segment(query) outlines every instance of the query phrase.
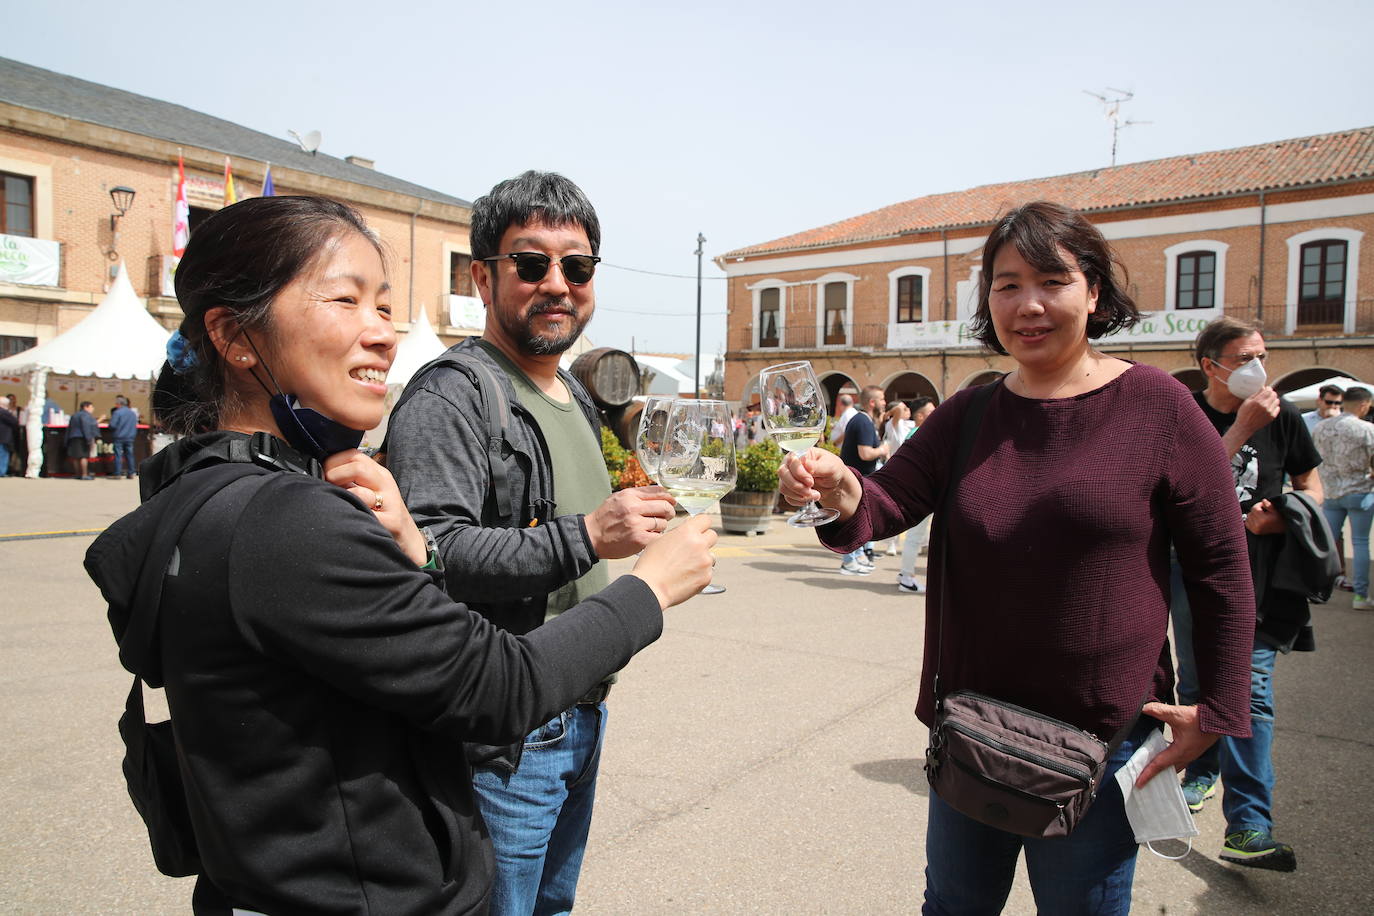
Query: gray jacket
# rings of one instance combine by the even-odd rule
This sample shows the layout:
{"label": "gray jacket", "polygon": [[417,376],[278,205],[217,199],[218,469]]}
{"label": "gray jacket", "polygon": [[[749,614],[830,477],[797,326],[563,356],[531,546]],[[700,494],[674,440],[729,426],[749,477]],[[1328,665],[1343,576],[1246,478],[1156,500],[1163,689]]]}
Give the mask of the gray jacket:
{"label": "gray jacket", "polygon": [[[515,459],[507,463],[511,501],[516,513],[510,527],[494,527],[496,518],[488,462],[484,414],[478,390],[470,378],[452,367],[436,369],[407,402],[394,412],[389,421],[387,463],[417,524],[433,532],[445,565],[446,587],[451,597],[466,603],[500,627],[518,635],[526,633],[543,623],[548,594],[585,574],[598,561],[580,514],[552,518],[555,502],[552,467],[544,437],[532,415],[522,406],[502,366],[471,338],[452,347],[449,353],[471,353],[488,365],[505,389],[513,415],[506,435]],[[559,373],[595,432],[599,427],[597,412],[581,383],[561,369]]]}

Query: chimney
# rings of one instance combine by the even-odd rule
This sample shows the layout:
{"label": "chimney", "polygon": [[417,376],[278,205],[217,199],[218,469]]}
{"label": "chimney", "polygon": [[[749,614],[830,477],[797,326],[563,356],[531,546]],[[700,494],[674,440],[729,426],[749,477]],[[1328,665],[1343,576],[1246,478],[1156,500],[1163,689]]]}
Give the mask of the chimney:
{"label": "chimney", "polygon": [[353,165],[368,169],[375,169],[375,161],[373,160],[354,155],[349,155],[345,157],[345,161]]}

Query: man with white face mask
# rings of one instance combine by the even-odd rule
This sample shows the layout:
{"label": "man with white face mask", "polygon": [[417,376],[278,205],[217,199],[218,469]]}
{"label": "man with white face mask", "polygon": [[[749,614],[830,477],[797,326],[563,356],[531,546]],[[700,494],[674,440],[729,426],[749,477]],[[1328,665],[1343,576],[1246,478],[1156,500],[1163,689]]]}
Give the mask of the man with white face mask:
{"label": "man with white face mask", "polygon": [[[1323,497],[1317,467],[1322,462],[1298,409],[1266,385],[1264,340],[1258,328],[1224,316],[1208,324],[1196,340],[1195,356],[1209,383],[1195,397],[1231,455],[1236,491],[1247,532],[1247,543],[1257,583],[1265,581],[1283,544],[1286,522],[1273,502],[1282,494],[1286,474],[1296,490],[1306,491],[1319,505]],[[1273,840],[1272,801],[1274,777],[1271,755],[1274,725],[1273,674],[1277,652],[1314,649],[1307,601],[1295,593],[1266,588],[1257,615],[1256,634],[1252,653],[1251,738],[1224,737],[1188,767],[1183,778],[1184,799],[1195,813],[1214,792],[1219,777],[1224,787],[1223,808],[1228,823],[1221,858],[1241,865],[1286,872],[1297,868],[1292,847]],[[1176,564],[1171,611],[1179,666],[1179,702],[1194,703],[1203,691],[1193,659],[1191,615]]]}

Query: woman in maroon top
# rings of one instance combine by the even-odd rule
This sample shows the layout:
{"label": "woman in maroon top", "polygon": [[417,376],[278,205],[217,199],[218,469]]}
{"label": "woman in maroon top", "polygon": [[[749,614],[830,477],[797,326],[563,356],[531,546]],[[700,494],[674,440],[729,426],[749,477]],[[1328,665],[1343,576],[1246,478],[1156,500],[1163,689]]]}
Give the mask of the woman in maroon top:
{"label": "woman in maroon top", "polygon": [[[1095,351],[1090,341],[1134,324],[1139,314],[1117,278],[1118,262],[1100,233],[1076,211],[1043,201],[1022,206],[999,221],[984,246],[980,302],[972,327],[986,347],[1017,362],[990,399],[947,519],[947,576],[932,574],[918,717],[929,727],[933,715],[932,679],[938,665],[943,690],[973,689],[1065,720],[1107,739],[1144,711],[1109,765],[1097,801],[1070,838],[1028,839],[968,819],[931,794],[927,840],[926,913],[996,913],[1004,906],[1021,848],[1040,912],[1127,913],[1137,848],[1113,773],[1160,722],[1170,725],[1173,742],[1142,774],[1139,785],[1167,766],[1181,767],[1222,735],[1248,735],[1248,658],[1255,616],[1241,520],[1222,443],[1185,388],[1162,371]],[[962,391],[937,410],[879,472],[862,480],[822,449],[791,456],[780,473],[783,493],[795,505],[813,498],[841,512],[839,523],[818,529],[822,542],[838,553],[909,528],[941,506],[962,419],[974,392]],[[1170,542],[1177,544],[1191,603],[1207,608],[1197,624],[1203,700],[1196,706],[1173,706],[1173,677],[1167,640]],[[942,599],[946,602],[942,657],[937,660],[936,628]]]}

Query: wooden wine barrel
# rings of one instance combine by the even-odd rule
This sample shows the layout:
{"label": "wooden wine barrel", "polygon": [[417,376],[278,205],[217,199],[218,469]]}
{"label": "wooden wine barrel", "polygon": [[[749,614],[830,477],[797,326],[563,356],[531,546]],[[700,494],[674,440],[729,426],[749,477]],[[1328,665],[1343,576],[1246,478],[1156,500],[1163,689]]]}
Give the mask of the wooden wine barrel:
{"label": "wooden wine barrel", "polygon": [[570,371],[587,389],[597,406],[605,410],[623,407],[628,404],[639,390],[640,374],[638,365],[630,354],[614,348],[603,347],[586,351],[574,361]]}
{"label": "wooden wine barrel", "polygon": [[620,411],[607,411],[607,423],[614,432],[622,445],[627,448],[633,449],[644,404],[632,402]]}

